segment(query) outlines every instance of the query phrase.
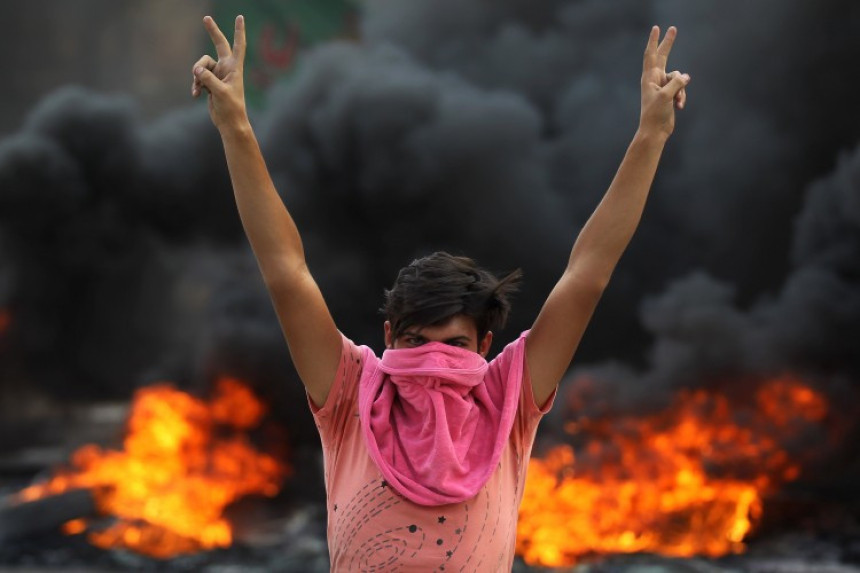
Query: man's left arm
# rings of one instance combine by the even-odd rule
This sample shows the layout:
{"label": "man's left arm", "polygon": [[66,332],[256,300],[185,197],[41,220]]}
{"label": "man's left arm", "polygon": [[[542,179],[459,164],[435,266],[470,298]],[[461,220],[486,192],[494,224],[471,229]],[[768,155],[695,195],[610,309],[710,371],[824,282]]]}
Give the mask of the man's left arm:
{"label": "man's left arm", "polygon": [[540,406],[546,402],[568,368],[589,321],[618,261],[629,243],[638,225],[665,144],[674,129],[675,107],[683,109],[686,98],[685,88],[690,79],[688,75],[677,72],[666,73],[667,59],[677,33],[674,27],[669,28],[663,40],[659,44],[660,30],[655,26],[651,31],[643,61],[641,116],[639,127],[607,192],[577,237],[564,273],[551,292],[531,329],[526,342],[526,357],[536,404]]}

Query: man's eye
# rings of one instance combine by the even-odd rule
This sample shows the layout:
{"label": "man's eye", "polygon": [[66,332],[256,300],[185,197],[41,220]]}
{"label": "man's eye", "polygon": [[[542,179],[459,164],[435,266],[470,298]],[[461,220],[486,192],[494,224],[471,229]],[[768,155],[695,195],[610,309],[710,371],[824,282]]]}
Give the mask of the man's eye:
{"label": "man's eye", "polygon": [[463,347],[466,345],[461,341],[454,341],[447,344],[457,347]]}
{"label": "man's eye", "polygon": [[423,343],[423,339],[422,339],[415,337],[407,337],[406,341],[408,345],[413,346],[419,346]]}

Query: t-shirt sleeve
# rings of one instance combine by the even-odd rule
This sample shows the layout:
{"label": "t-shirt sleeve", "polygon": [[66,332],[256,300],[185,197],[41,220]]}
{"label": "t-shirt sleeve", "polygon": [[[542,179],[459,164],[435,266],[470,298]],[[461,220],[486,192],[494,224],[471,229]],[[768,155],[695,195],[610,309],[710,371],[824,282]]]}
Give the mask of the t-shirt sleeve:
{"label": "t-shirt sleeve", "polygon": [[357,408],[358,392],[358,386],[363,364],[363,357],[361,349],[341,333],[342,341],[342,351],[339,365],[329,393],[325,402],[321,407],[317,407],[308,395],[308,402],[324,445],[328,448],[336,450],[343,439],[345,427],[351,416],[355,414]]}
{"label": "t-shirt sleeve", "polygon": [[558,389],[554,390],[544,404],[538,405],[535,401],[525,351],[525,344],[529,331],[524,331],[517,340],[507,345],[490,363],[490,368],[505,372],[509,372],[513,361],[519,359],[522,365],[516,365],[515,372],[522,371],[522,380],[517,410],[512,431],[512,439],[519,443],[529,443],[533,440],[538,424],[543,416],[551,409]]}

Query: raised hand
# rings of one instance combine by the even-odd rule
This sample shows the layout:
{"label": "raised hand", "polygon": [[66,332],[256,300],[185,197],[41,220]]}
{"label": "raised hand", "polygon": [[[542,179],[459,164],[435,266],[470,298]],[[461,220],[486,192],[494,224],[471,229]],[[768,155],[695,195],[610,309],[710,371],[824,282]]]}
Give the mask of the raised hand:
{"label": "raised hand", "polygon": [[204,17],[204,25],[212,40],[218,57],[217,61],[208,55],[202,57],[192,66],[193,81],[191,91],[193,97],[198,97],[204,89],[208,92],[208,101],[210,116],[214,124],[220,129],[225,126],[247,121],[247,113],[244,99],[243,76],[243,65],[246,48],[246,43],[244,17],[240,15],[235,20],[234,42],[232,48],[224,35],[210,16]]}
{"label": "raised hand", "polygon": [[640,132],[669,136],[674,131],[675,109],[684,109],[686,102],[686,87],[690,81],[690,75],[678,71],[666,72],[667,61],[678,32],[674,26],[669,27],[662,41],[658,43],[660,36],[660,28],[653,26],[644,55],[641,85],[641,101]]}

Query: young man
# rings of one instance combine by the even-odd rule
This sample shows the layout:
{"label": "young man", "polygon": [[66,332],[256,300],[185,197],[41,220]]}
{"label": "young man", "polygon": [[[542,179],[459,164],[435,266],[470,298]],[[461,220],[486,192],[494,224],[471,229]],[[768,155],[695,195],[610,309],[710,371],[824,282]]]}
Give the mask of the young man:
{"label": "young man", "polygon": [[244,20],[237,17],[233,47],[209,16],[203,22],[215,45],[218,60],[204,55],[193,67],[192,96],[207,91],[211,118],[221,134],[240,217],[269,291],[296,369],[305,387],[322,438],[328,499],[328,539],[333,571],[494,571],[511,570],[518,509],[537,423],[548,408],[614,268],[637,227],[664,146],[674,127],[674,110],[684,108],[689,75],[666,71],[667,59],[677,32],[671,26],[660,43],[660,28],[652,27],[643,59],[640,125],[606,194],[576,239],[566,268],[532,326],[488,364],[484,358],[492,341],[492,330],[503,325],[509,307],[507,296],[519,276],[515,274],[499,280],[466,258],[436,252],[405,267],[386,296],[385,352],[380,360],[368,347],[358,347],[341,335],[306,264],[299,232],[273,185],[247,117],[243,87],[243,60],[246,48]]}

